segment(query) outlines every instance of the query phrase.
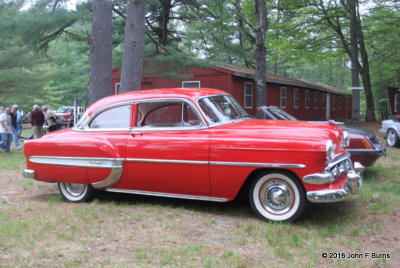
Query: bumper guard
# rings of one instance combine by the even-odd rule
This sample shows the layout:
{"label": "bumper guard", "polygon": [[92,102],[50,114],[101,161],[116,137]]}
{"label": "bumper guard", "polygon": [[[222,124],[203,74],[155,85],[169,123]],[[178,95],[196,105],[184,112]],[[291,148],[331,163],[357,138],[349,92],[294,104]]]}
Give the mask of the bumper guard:
{"label": "bumper guard", "polygon": [[354,169],[349,170],[347,173],[348,182],[343,185],[340,189],[328,190],[323,190],[313,191],[307,192],[307,198],[309,202],[316,203],[326,203],[337,202],[342,201],[346,199],[352,194],[357,194],[358,190],[362,185],[362,172],[365,168],[358,162],[354,162]]}

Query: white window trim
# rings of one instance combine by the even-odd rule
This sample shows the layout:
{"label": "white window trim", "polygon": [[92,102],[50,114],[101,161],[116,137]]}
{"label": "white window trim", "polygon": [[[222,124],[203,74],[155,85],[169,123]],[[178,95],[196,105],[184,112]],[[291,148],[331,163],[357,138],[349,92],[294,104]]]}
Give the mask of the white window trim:
{"label": "white window trim", "polygon": [[310,108],[310,90],[305,90],[305,108],[308,109]]}
{"label": "white window trim", "polygon": [[[244,98],[243,105],[244,103],[244,108],[249,109],[249,108],[253,108],[253,83],[249,82],[245,82],[244,85]],[[246,85],[250,85],[251,87],[251,93],[250,95],[246,95]],[[250,96],[251,98],[251,104],[250,106],[246,105],[246,97],[247,97]]]}
{"label": "white window trim", "polygon": [[[201,85],[200,81],[182,81],[182,88],[185,88],[184,84],[187,83],[197,83],[198,85],[197,89],[198,88],[202,87],[201,86]],[[194,88],[193,86],[192,88]]]}
{"label": "white window trim", "polygon": [[121,83],[115,83],[115,94],[119,94],[120,92],[121,87]]}
{"label": "white window trim", "polygon": [[[287,106],[287,88],[285,87],[281,87],[280,90],[280,108],[286,108]],[[282,101],[284,97],[285,101],[285,105],[282,105]],[[285,93],[285,95],[283,98],[282,93],[284,89]]]}
{"label": "white window trim", "polygon": [[[293,107],[295,108],[299,108],[300,106],[300,92],[299,88],[294,88],[293,103]],[[296,103],[296,91],[297,93],[297,106]]]}

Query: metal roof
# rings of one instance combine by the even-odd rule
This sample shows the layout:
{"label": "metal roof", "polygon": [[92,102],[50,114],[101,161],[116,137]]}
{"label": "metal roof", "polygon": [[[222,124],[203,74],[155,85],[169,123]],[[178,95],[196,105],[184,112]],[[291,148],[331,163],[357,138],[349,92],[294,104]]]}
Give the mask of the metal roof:
{"label": "metal roof", "polygon": [[[281,76],[267,73],[266,78],[267,82],[272,83],[302,87],[306,88],[313,89],[329,93],[332,93],[344,95],[348,95],[352,94],[349,91],[331,86],[323,84],[308,81]],[[221,63],[216,66],[222,68],[235,72],[234,75],[237,76],[252,79],[254,79],[255,75],[255,69],[248,68],[231,64]]]}

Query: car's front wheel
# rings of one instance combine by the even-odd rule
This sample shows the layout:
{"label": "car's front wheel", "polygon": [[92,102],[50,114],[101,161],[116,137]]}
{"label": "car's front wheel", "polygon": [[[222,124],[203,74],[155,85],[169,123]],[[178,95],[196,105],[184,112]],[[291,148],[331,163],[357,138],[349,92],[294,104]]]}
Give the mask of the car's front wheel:
{"label": "car's front wheel", "polygon": [[393,147],[398,147],[400,145],[400,141],[398,136],[395,130],[393,129],[389,129],[387,132],[386,137],[386,141],[388,146]]}
{"label": "car's front wheel", "polygon": [[284,171],[274,172],[276,171],[264,173],[255,178],[250,188],[249,194],[250,206],[257,216],[264,220],[277,221],[293,221],[299,218],[304,213],[307,203],[304,188],[296,177],[291,173]]}
{"label": "car's front wheel", "polygon": [[62,182],[58,182],[58,188],[61,194],[65,200],[73,202],[86,202],[92,200],[95,194],[95,190],[91,185],[85,184],[79,184]]}

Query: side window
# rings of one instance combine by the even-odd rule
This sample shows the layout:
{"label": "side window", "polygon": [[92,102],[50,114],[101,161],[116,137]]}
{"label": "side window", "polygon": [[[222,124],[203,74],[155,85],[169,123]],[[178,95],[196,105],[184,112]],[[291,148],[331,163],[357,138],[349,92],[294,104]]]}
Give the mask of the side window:
{"label": "side window", "polygon": [[311,91],[307,90],[305,92],[305,108],[309,108],[310,106],[310,92]]}
{"label": "side window", "polygon": [[281,87],[280,90],[280,107],[282,108],[286,108],[286,89],[285,87]]}
{"label": "side window", "polygon": [[253,108],[253,84],[251,83],[246,82],[245,84],[244,82],[244,108]]}
{"label": "side window", "polygon": [[300,100],[299,95],[299,90],[298,88],[294,88],[294,108],[299,108],[299,102],[300,104],[299,98]]}
{"label": "side window", "polygon": [[200,81],[183,81],[182,84],[182,88],[200,88]]}
{"label": "side window", "polygon": [[131,105],[124,105],[117,107],[111,108],[100,113],[89,123],[89,127],[93,129],[128,129],[130,125]]}
{"label": "side window", "polygon": [[201,122],[191,107],[191,106],[184,102],[174,101],[169,102],[160,102],[140,103],[138,106],[138,110],[137,127],[150,128],[169,128],[190,127],[197,126],[201,125]]}

